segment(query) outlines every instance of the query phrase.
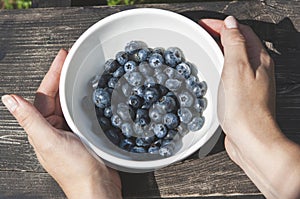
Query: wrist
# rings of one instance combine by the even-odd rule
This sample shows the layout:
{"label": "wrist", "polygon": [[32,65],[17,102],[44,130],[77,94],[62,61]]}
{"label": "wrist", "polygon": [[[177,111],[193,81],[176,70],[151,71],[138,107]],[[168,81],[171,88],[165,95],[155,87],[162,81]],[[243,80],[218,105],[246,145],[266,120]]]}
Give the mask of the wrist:
{"label": "wrist", "polygon": [[114,174],[108,173],[109,172],[115,172],[117,171],[112,171],[109,169],[104,170],[106,171],[98,171],[98,170],[93,173],[93,175],[85,177],[84,179],[79,179],[78,182],[72,182],[66,185],[61,186],[63,190],[67,197],[67,198],[74,199],[88,198],[91,199],[110,199],[112,198],[117,199],[121,199],[122,197],[121,188],[121,184],[119,178],[115,178]]}

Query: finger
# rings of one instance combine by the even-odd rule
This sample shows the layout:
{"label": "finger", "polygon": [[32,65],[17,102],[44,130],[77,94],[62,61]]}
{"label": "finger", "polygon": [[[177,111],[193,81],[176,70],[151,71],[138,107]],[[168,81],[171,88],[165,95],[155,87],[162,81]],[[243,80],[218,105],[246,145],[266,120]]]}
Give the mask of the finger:
{"label": "finger", "polygon": [[[250,27],[245,25],[240,25],[240,30],[242,34],[243,34],[247,41],[247,44],[248,54],[252,55],[250,56],[249,57],[249,61],[254,71],[260,66],[264,66],[271,73],[273,69],[273,62],[271,58],[267,52],[260,39]],[[266,64],[261,64],[261,63],[265,63]]]}
{"label": "finger", "polygon": [[221,29],[222,29],[224,25],[224,21],[223,20],[213,19],[201,19],[200,21],[199,19],[199,24],[206,30],[215,37],[220,35]]}
{"label": "finger", "polygon": [[60,99],[59,92],[56,97],[55,104],[55,110],[54,114],[59,116],[63,117],[63,114],[60,102]]}
{"label": "finger", "polygon": [[[58,94],[59,81],[61,70],[67,54],[67,51],[66,51],[62,49],[58,52],[58,54],[54,60],[49,70],[42,81],[40,86],[37,91],[34,102],[34,105],[41,114],[45,117],[49,116],[49,115],[53,114],[56,108],[56,97]],[[58,114],[61,115],[61,113]]]}
{"label": "finger", "polygon": [[239,75],[244,74],[249,74],[244,72],[247,70],[251,69],[250,63],[249,63],[246,43],[246,39],[240,31],[239,26],[240,26],[235,18],[231,16],[228,16],[224,21],[224,25],[220,33],[221,35],[221,41],[224,48],[224,63],[225,61],[223,72],[226,73],[224,74],[229,73],[230,75],[239,73]]}
{"label": "finger", "polygon": [[56,131],[46,120],[34,106],[25,100],[21,97],[14,95],[6,95],[1,97],[4,104],[24,129],[30,138],[31,142],[36,150],[46,150],[52,145],[58,142],[59,138],[58,137],[59,134]]}
{"label": "finger", "polygon": [[63,49],[61,49],[58,53],[53,62],[49,70],[42,81],[40,86],[37,91],[46,95],[53,98],[57,95],[58,91],[59,84],[59,80],[62,68],[67,55],[67,51]]}

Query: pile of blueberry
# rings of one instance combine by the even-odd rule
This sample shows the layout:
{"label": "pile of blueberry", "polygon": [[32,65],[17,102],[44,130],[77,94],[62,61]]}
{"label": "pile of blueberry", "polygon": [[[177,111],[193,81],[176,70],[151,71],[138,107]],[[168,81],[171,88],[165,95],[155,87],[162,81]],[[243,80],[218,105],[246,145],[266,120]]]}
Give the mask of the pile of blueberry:
{"label": "pile of blueberry", "polygon": [[197,131],[202,128],[204,121],[203,112],[207,105],[207,101],[205,97],[207,86],[205,81],[199,81],[196,75],[193,75],[195,68],[192,64],[186,61],[182,52],[178,47],[171,47],[167,49],[161,48],[149,48],[146,43],[139,41],[131,41],[126,45],[125,50],[117,53],[115,59],[110,59],[106,61],[103,74],[94,77],[92,81],[93,89],[93,99],[98,120],[103,131],[111,142],[123,149],[130,152],[141,153],[159,154],[164,157],[171,156],[174,152],[175,146],[188,131]]}

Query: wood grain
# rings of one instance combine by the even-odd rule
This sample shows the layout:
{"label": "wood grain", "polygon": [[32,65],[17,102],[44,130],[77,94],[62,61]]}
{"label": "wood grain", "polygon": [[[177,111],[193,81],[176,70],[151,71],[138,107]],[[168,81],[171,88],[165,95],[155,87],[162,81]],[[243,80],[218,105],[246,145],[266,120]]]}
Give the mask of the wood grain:
{"label": "wood grain", "polygon": [[[0,95],[8,93],[15,93],[23,96],[33,102],[34,94],[55,55],[60,48],[70,48],[76,40],[86,29],[99,20],[111,14],[136,7],[153,7],[171,10],[182,14],[196,21],[201,18],[224,18],[228,15],[234,15],[243,23],[250,25],[265,43],[276,64],[277,102],[277,119],[281,128],[289,138],[300,144],[300,67],[300,39],[299,32],[300,28],[299,1],[268,0],[264,1],[254,0],[256,1],[211,2],[176,4],[159,4],[132,6],[69,8],[53,8],[20,10],[0,10]],[[263,198],[259,191],[239,168],[231,161],[223,150],[221,143],[216,153],[202,159],[196,159],[195,155],[186,160],[155,172],[144,174],[133,174],[121,173],[124,198],[226,198]],[[24,132],[0,102],[0,198],[66,198],[53,179],[44,170],[38,162]]]}

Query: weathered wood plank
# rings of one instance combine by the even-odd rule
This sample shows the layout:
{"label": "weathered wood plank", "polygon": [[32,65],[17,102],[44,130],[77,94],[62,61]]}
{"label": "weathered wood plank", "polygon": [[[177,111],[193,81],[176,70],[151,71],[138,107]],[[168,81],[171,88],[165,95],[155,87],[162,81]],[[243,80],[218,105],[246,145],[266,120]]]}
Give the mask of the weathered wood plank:
{"label": "weathered wood plank", "polygon": [[7,171],[0,171],[0,198],[3,199],[43,199],[47,198],[64,199],[66,198],[64,194],[56,182],[46,173],[37,173],[22,171],[13,171],[15,172]]}
{"label": "weathered wood plank", "polygon": [[262,196],[257,189],[248,178],[240,169],[238,166],[231,161],[225,152],[221,152],[201,159],[184,161],[145,175],[137,174],[121,174],[122,178],[124,181],[123,185],[124,187],[123,191],[126,196],[134,198],[142,198],[146,196],[167,198],[168,197],[176,198],[183,197],[195,197],[201,195],[202,197],[231,196],[254,195],[258,197]]}
{"label": "weathered wood plank", "polygon": [[[118,7],[66,8],[0,11],[0,95],[7,93],[17,93],[32,101],[34,97],[34,93],[40,83],[56,53],[61,47],[70,48],[79,35],[94,23],[106,16],[119,11],[134,7]],[[276,1],[272,0],[262,1],[256,1],[213,2],[180,4],[143,5],[136,7],[154,7],[166,9],[181,13],[195,20],[205,17],[223,18],[227,15],[234,15],[243,23],[249,24],[267,44],[276,65],[277,99],[277,120],[288,137],[300,144],[300,88],[299,83],[300,71],[299,64],[300,60],[299,32],[300,28],[299,1]],[[193,158],[157,171],[153,173],[141,175],[129,174],[122,174],[124,194],[127,198],[137,198],[182,197],[199,198],[196,196],[202,196],[214,198],[218,196],[229,196],[233,198],[241,198],[244,194],[245,198],[263,198],[255,187],[238,167],[229,160],[225,152],[221,152],[199,160]],[[6,109],[0,104],[0,198],[26,198],[28,193],[29,198],[35,197],[42,198],[64,198],[63,194],[54,182],[39,164],[27,140],[26,135]],[[47,190],[43,187],[48,186]]]}

